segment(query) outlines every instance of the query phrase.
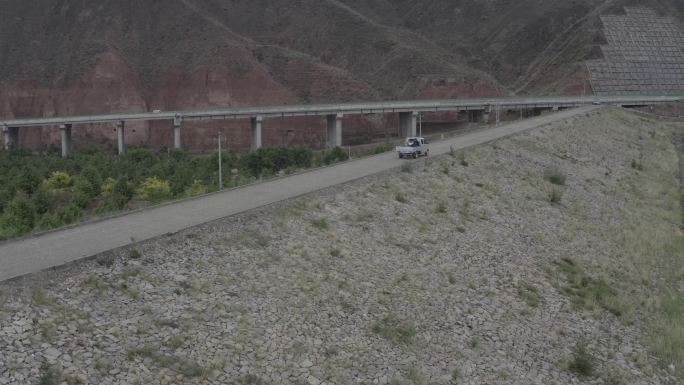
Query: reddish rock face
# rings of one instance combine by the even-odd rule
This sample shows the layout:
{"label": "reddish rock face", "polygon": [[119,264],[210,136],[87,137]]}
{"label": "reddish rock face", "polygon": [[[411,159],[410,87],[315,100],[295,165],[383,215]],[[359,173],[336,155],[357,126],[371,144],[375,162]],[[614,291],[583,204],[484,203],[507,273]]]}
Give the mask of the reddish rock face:
{"label": "reddish rock face", "polygon": [[[597,16],[610,10],[586,0],[580,2],[524,0],[503,6],[498,2],[475,3],[451,0],[362,2],[351,0],[324,2],[315,0],[221,1],[119,1],[75,2],[52,0],[4,0],[0,12],[0,117],[37,117],[274,104],[405,99],[488,97],[514,93],[577,94],[582,74],[577,64],[591,56],[599,33]],[[267,120],[264,126],[264,144],[319,145],[324,142],[325,124],[321,119]],[[209,123],[185,122],[183,130],[183,145],[194,150],[213,148],[215,134],[220,127],[232,147],[248,147],[250,135],[247,121],[226,121]],[[345,117],[345,143],[355,143],[396,130],[396,117],[358,117]],[[127,142],[156,146],[172,144],[171,122],[127,123]],[[114,127],[110,125],[74,126],[75,147],[91,144],[105,147],[113,145]],[[20,142],[36,149],[58,143],[57,127],[21,129]],[[664,14],[682,18],[684,7],[679,0],[643,0]],[[630,0],[618,0],[614,7],[620,7]]]}

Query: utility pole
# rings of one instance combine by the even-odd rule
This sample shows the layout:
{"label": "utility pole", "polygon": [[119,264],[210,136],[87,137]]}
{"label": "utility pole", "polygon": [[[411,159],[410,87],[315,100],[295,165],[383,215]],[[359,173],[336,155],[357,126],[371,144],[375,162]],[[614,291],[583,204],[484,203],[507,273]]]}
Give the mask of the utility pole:
{"label": "utility pole", "polygon": [[422,137],[422,113],[419,113],[418,118],[419,116],[419,137]]}
{"label": "utility pole", "polygon": [[222,170],[222,160],[221,139],[221,133],[219,129],[218,136],[218,159],[219,179],[219,191],[223,189]]}

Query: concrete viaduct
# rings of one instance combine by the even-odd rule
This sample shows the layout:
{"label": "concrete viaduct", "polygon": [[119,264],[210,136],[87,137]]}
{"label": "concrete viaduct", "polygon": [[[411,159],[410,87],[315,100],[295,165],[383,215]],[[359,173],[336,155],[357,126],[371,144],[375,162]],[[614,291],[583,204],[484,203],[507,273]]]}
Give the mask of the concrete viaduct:
{"label": "concrete viaduct", "polygon": [[111,123],[116,125],[118,151],[121,155],[125,150],[125,123],[131,121],[143,121],[166,120],[172,123],[174,135],[174,148],[181,148],[181,132],[183,121],[234,119],[250,119],[252,132],[251,148],[260,148],[262,144],[262,125],[264,120],[270,117],[327,116],[327,129],[328,147],[342,146],[342,120],[345,115],[364,114],[384,114],[397,113],[399,117],[401,136],[416,136],[417,118],[421,112],[438,112],[442,111],[455,112],[466,111],[470,122],[482,121],[488,123],[490,119],[490,114],[494,114],[498,125],[501,111],[519,110],[522,119],[522,110],[534,110],[536,114],[545,109],[555,110],[570,108],[593,104],[612,104],[625,107],[645,106],[677,102],[683,100],[683,96],[614,96],[612,97],[545,97],[466,99],[409,101],[371,102],[327,104],[266,106],[241,108],[211,109],[192,111],[172,111],[43,118],[0,120],[0,126],[3,132],[5,149],[19,144],[19,131],[20,127],[53,126],[60,127],[62,156],[66,157],[70,155],[72,150],[71,139],[72,127],[76,125],[100,123]]}

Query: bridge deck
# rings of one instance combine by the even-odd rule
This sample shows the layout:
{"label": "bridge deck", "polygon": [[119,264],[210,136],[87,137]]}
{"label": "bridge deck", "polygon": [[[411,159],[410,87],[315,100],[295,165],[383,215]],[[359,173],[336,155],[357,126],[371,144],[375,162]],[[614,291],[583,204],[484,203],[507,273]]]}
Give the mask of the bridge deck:
{"label": "bridge deck", "polygon": [[19,127],[46,126],[66,124],[87,124],[123,121],[135,121],[172,120],[179,117],[185,120],[203,120],[248,118],[257,116],[268,117],[303,116],[318,116],[338,114],[367,114],[374,113],[448,111],[497,109],[544,108],[558,107],[562,108],[577,107],[598,102],[605,104],[615,104],[626,106],[661,104],[684,100],[683,96],[631,96],[595,97],[548,97],[465,99],[410,101],[368,102],[328,104],[288,105],[194,110],[106,114],[100,115],[39,118],[5,119],[0,118],[0,127]]}

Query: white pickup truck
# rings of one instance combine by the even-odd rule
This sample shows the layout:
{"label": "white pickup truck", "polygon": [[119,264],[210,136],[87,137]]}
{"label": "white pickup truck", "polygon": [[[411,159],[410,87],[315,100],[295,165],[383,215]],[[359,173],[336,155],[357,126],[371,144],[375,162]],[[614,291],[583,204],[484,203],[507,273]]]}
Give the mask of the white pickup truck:
{"label": "white pickup truck", "polygon": [[421,137],[410,137],[407,138],[404,146],[400,146],[396,147],[399,158],[410,157],[416,158],[419,156],[428,156],[429,152],[429,146],[425,138]]}

